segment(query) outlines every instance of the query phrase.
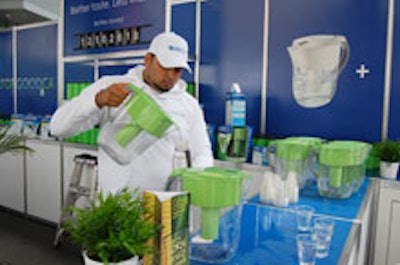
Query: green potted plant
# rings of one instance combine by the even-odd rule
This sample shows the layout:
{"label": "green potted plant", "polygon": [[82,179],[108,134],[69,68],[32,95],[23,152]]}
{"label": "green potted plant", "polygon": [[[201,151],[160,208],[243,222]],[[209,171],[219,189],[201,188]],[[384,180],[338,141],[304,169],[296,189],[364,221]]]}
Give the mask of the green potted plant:
{"label": "green potted plant", "polygon": [[10,152],[22,152],[27,151],[32,152],[33,150],[24,144],[25,137],[21,135],[14,134],[10,134],[8,133],[9,129],[9,127],[0,127],[0,155]]}
{"label": "green potted plant", "polygon": [[400,144],[398,141],[394,141],[387,139],[386,140],[374,144],[372,151],[376,158],[380,161],[379,166],[380,164],[380,176],[386,178],[396,179],[398,171],[400,158]]}
{"label": "green potted plant", "polygon": [[142,198],[137,190],[131,191],[125,189],[116,193],[104,196],[102,192],[98,194],[96,202],[91,202],[89,207],[84,208],[74,207],[67,209],[72,211],[74,218],[68,221],[64,224],[64,228],[73,243],[77,244],[82,250],[84,259],[86,265],[105,264],[122,264],[126,265],[131,264],[140,264],[140,258],[146,254],[152,253],[154,250],[148,242],[158,232],[160,228],[150,221],[144,210]]}

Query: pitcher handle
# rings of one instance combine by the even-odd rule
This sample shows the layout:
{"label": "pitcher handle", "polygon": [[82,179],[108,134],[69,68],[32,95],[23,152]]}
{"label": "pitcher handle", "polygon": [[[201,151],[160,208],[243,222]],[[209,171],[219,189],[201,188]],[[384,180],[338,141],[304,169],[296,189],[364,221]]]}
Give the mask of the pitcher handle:
{"label": "pitcher handle", "polygon": [[182,186],[182,184],[181,179],[177,178],[178,177],[173,177],[169,176],[166,182],[165,186],[164,191],[177,191],[181,190]]}
{"label": "pitcher handle", "polygon": [[307,164],[311,172],[314,176],[316,178],[318,178],[318,170],[315,166],[314,159],[317,159],[318,151],[317,149],[311,149],[308,156],[307,160]]}
{"label": "pitcher handle", "polygon": [[276,160],[276,148],[277,148],[275,144],[269,144],[266,148],[266,159],[268,163],[268,165],[272,168],[273,172],[276,172],[275,168]]}
{"label": "pitcher handle", "polygon": [[341,60],[338,68],[338,72],[341,73],[343,71],[349,60],[350,54],[350,47],[345,37],[343,36],[339,36],[339,39],[341,43]]}

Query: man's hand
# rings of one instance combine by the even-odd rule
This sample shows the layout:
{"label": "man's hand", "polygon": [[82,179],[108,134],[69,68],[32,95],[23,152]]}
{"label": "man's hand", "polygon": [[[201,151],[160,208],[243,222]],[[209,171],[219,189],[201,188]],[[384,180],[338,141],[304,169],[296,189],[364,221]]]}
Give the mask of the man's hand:
{"label": "man's hand", "polygon": [[101,108],[105,106],[117,106],[121,104],[128,95],[130,92],[130,90],[127,83],[116,83],[98,92],[95,97],[95,101],[98,107]]}

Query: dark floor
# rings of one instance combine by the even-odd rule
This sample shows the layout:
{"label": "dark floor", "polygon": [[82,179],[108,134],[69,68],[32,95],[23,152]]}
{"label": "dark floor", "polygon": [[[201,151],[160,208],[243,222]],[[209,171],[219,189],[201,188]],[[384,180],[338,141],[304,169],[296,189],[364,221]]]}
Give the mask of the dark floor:
{"label": "dark floor", "polygon": [[56,249],[53,245],[56,230],[56,226],[45,222],[0,208],[0,265],[76,265],[83,265],[81,257],[80,250],[71,244],[67,239],[63,238]]}

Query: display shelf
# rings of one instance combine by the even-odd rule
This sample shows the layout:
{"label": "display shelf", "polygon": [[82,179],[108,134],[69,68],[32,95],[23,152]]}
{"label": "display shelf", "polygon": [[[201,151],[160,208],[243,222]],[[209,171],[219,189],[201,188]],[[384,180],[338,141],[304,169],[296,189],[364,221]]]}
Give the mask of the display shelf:
{"label": "display shelf", "polygon": [[60,191],[61,171],[61,166],[60,145],[58,141],[29,139],[25,143],[35,151],[26,155],[26,202],[27,214],[55,223],[59,221],[61,205]]}
{"label": "display shelf", "polygon": [[380,265],[381,264],[400,264],[400,254],[398,250],[400,235],[399,223],[400,221],[400,182],[386,179],[380,179],[378,188],[379,192],[379,199],[377,200],[376,223],[376,232],[374,240],[374,246],[373,250],[374,256],[372,264]]}
{"label": "display shelf", "polygon": [[8,153],[0,155],[0,169],[1,167],[0,176],[0,205],[20,212],[25,212],[25,192],[24,181],[25,183],[24,174],[24,154],[20,153],[17,154]]}

